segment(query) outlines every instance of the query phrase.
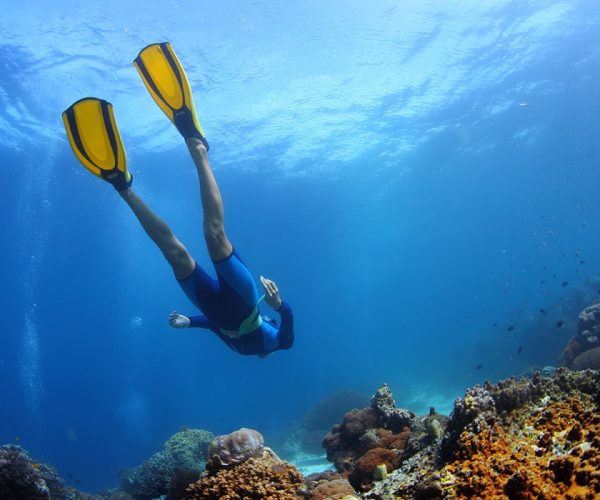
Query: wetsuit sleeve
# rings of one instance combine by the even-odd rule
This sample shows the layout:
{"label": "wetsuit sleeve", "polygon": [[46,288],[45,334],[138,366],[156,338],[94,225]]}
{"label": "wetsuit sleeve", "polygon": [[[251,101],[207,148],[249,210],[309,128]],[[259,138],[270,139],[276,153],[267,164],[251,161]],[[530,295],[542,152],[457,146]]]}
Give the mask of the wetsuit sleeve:
{"label": "wetsuit sleeve", "polygon": [[279,342],[278,349],[290,349],[294,342],[293,315],[291,307],[289,304],[283,301],[277,312],[281,315],[281,320],[279,332]]}
{"label": "wetsuit sleeve", "polygon": [[189,317],[190,321],[190,327],[195,327],[209,329],[213,329],[214,325],[206,316],[202,315],[198,315],[196,316],[191,316]]}

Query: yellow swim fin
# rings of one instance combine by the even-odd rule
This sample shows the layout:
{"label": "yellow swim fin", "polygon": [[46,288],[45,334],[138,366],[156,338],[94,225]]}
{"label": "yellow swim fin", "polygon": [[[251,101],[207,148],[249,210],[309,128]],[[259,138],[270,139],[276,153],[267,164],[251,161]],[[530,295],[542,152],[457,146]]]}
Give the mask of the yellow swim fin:
{"label": "yellow swim fin", "polygon": [[114,117],[112,104],[104,100],[89,97],[77,101],[62,113],[63,120],[70,144],[78,160],[93,174],[112,184],[119,192],[131,186],[133,177],[127,168],[126,156],[118,128]]}
{"label": "yellow swim fin", "polygon": [[170,44],[166,42],[152,44],[142,49],[133,62],[151,96],[165,114],[175,125],[184,138],[195,137],[201,140],[208,150],[208,144],[195,112],[191,88],[184,70]]}

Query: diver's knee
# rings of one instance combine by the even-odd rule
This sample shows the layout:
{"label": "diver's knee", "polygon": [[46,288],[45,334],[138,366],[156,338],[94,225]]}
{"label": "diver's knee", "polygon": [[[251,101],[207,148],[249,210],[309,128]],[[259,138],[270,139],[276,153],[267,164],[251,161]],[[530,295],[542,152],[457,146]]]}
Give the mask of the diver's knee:
{"label": "diver's knee", "polygon": [[173,268],[177,268],[188,265],[193,260],[190,255],[186,248],[182,244],[172,248],[165,252],[165,256]]}
{"label": "diver's knee", "polygon": [[223,226],[220,224],[208,224],[204,226],[204,237],[206,242],[208,246],[213,246],[221,244],[227,240],[227,238]]}

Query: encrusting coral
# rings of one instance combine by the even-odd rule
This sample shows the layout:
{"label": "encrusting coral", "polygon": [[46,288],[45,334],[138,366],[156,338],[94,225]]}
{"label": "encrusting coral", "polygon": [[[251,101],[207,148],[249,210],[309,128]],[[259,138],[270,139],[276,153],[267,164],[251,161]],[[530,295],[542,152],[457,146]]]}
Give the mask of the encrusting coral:
{"label": "encrusting coral", "polygon": [[600,415],[594,415],[593,402],[589,396],[577,395],[558,402],[549,402],[528,416],[522,415],[523,432],[509,433],[500,423],[481,430],[480,434],[463,433],[460,437],[456,458],[445,470],[447,477],[454,476],[453,489],[457,496],[490,498],[506,495],[510,498],[592,498],[600,493]]}
{"label": "encrusting coral", "polygon": [[600,373],[593,371],[575,372],[562,368],[550,377],[542,377],[538,374],[530,379],[511,379],[466,390],[465,397],[457,399],[450,417],[444,438],[440,444],[428,447],[402,463],[398,469],[376,484],[365,497],[380,499],[390,496],[397,498],[505,498],[513,499],[600,498],[600,416],[598,411],[600,400]]}
{"label": "encrusting coral", "polygon": [[217,437],[211,445],[207,465],[207,470],[198,481],[188,486],[186,499],[222,499],[227,500],[240,499],[261,499],[284,500],[295,498],[304,481],[302,474],[293,466],[278,458],[276,454],[264,445],[264,440],[261,434],[251,429],[241,429],[228,435]]}

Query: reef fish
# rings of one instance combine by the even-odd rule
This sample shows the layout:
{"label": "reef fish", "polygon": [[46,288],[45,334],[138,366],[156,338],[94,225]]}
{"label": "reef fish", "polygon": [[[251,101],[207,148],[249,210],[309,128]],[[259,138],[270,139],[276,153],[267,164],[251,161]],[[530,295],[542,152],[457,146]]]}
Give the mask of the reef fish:
{"label": "reef fish", "polygon": [[557,329],[558,328],[562,328],[564,326],[564,322],[563,320],[559,320],[556,324]]}
{"label": "reef fish", "polygon": [[507,331],[512,331],[516,328],[512,325],[511,325],[507,327]]}

